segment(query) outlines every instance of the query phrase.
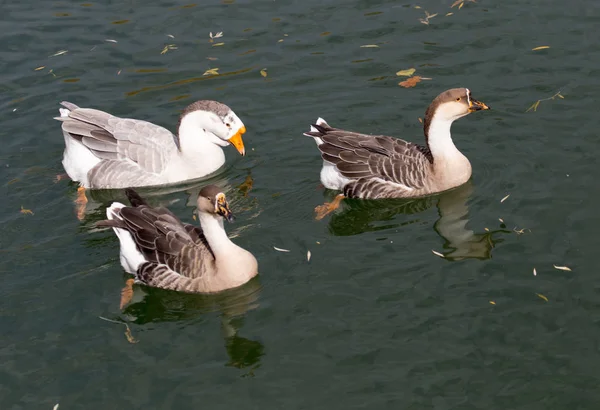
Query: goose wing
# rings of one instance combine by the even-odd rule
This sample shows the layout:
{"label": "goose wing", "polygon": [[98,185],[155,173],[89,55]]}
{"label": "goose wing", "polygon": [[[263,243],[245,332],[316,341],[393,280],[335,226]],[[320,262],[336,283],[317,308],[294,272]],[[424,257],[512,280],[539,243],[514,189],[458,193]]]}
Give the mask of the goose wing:
{"label": "goose wing", "polygon": [[427,175],[431,172],[432,156],[428,149],[419,145],[387,136],[369,135],[332,128],[323,121],[318,125],[313,125],[313,129],[305,135],[321,139],[318,147],[324,160],[334,165],[341,175],[354,181],[349,186],[349,192],[344,191],[347,196],[364,197],[368,195],[363,188],[376,186],[387,185],[390,190],[412,191],[422,189],[425,183]]}
{"label": "goose wing", "polygon": [[90,184],[94,187],[115,187],[121,179],[125,186],[131,186],[138,185],[146,179],[160,175],[165,169],[170,159],[179,150],[179,143],[178,138],[165,128],[146,121],[132,119],[120,118],[99,110],[87,108],[81,108],[69,102],[61,102],[66,109],[61,109],[62,116],[56,118],[63,122],[62,127],[63,131],[71,137],[80,142],[97,157],[103,160],[99,165],[91,170],[89,176]]}

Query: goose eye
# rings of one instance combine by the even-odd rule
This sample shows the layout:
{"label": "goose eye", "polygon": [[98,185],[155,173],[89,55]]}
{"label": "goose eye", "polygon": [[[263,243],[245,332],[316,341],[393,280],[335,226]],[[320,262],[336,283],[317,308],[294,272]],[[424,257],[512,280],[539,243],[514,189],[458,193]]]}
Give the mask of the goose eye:
{"label": "goose eye", "polygon": [[231,128],[231,127],[230,123],[226,123],[225,125],[229,128]]}
{"label": "goose eye", "polygon": [[461,97],[459,97],[455,99],[457,100],[455,101],[460,101],[461,99]]}

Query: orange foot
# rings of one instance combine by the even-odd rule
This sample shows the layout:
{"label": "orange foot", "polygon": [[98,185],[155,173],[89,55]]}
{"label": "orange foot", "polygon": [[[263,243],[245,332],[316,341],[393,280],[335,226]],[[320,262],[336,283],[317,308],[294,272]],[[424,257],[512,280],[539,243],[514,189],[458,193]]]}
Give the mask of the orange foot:
{"label": "orange foot", "polygon": [[253,179],[251,175],[248,175],[245,180],[242,184],[238,186],[239,191],[240,190],[244,197],[247,197],[250,190],[252,189],[253,185]]}
{"label": "orange foot", "polygon": [[125,285],[121,291],[120,309],[122,310],[122,309],[130,303],[133,297],[133,288],[134,280],[132,279],[128,279]]}
{"label": "orange foot", "polygon": [[57,174],[54,179],[55,184],[56,183],[64,179],[69,179],[69,178],[68,174],[64,173],[60,174]]}
{"label": "orange foot", "polygon": [[338,194],[331,203],[326,203],[315,208],[316,215],[315,220],[321,220],[330,213],[337,209],[340,205],[341,201],[345,198],[343,194]]}
{"label": "orange foot", "polygon": [[88,200],[85,194],[85,188],[80,186],[77,190],[77,199],[75,200],[77,217],[80,221],[84,219],[85,215],[86,205],[88,201]]}

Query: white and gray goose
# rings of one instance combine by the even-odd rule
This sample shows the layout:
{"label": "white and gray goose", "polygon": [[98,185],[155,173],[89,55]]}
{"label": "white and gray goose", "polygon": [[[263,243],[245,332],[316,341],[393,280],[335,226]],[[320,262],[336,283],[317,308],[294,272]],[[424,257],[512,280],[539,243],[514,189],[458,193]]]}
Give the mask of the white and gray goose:
{"label": "white and gray goose", "polygon": [[211,293],[241,286],[258,274],[258,265],[254,255],[235,244],[228,237],[223,226],[223,218],[231,221],[233,217],[224,193],[217,186],[209,185],[200,190],[197,202],[200,227],[182,222],[170,211],[163,207],[150,207],[133,189],[127,189],[126,194],[131,204],[131,208],[115,201],[106,211],[108,220],[98,222],[97,226],[112,227],[120,242],[120,260],[124,269],[135,276],[136,281],[154,287],[192,293]]}
{"label": "white and gray goose", "polygon": [[117,117],[99,110],[79,107],[69,102],[61,102],[60,117],[54,118],[62,122],[65,148],[62,162],[65,170],[71,179],[80,183],[81,187],[107,189],[170,184],[203,177],[215,171],[226,162],[222,148],[232,143],[241,155],[246,155],[242,137],[246,130],[244,124],[227,105],[214,101],[200,100],[186,107],[180,117],[177,135],[164,128],[146,121]]}
{"label": "white and gray goose", "polygon": [[368,199],[419,197],[444,191],[464,184],[471,176],[472,170],[470,162],[455,146],[451,136],[450,130],[452,122],[475,111],[490,110],[487,105],[474,99],[467,88],[449,89],[437,96],[426,110],[424,122],[425,146],[390,137],[364,134],[333,128],[320,118],[305,135],[315,138],[324,163],[321,172],[321,181],[326,188],[343,191],[333,202],[317,208],[317,218],[320,219],[336,208],[344,197]]}

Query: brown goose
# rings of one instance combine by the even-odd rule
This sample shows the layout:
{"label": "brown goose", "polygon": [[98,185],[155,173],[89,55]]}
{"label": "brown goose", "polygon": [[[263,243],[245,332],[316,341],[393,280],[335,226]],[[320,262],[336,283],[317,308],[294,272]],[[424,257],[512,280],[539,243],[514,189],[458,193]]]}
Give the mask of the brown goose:
{"label": "brown goose", "polygon": [[193,293],[211,293],[241,286],[259,273],[256,258],[249,252],[236,245],[228,238],[223,226],[223,218],[231,221],[233,217],[225,196],[218,187],[209,184],[200,191],[197,201],[200,227],[183,223],[168,209],[150,207],[133,189],[127,189],[126,193],[131,203],[131,207],[115,202],[107,210],[108,220],[98,222],[98,226],[112,227],[120,242],[120,260],[124,269],[135,276],[136,281],[155,287]]}
{"label": "brown goose", "polygon": [[487,105],[474,99],[468,88],[458,88],[445,91],[436,97],[426,111],[424,122],[425,146],[386,136],[379,136],[364,134],[333,128],[320,118],[305,135],[315,138],[323,160],[323,166],[320,176],[325,188],[344,191],[332,202],[316,208],[318,220],[338,207],[344,197],[368,199],[417,197],[440,192],[462,185],[470,179],[472,170],[470,162],[456,147],[451,139],[450,129],[453,121],[475,111],[490,109]]}
{"label": "brown goose", "polygon": [[215,101],[201,100],[187,106],[181,115],[176,136],[163,127],[145,121],[117,117],[99,110],[79,107],[69,102],[60,103],[66,108],[60,108],[61,117],[56,117],[62,124],[65,146],[62,164],[70,179],[79,182],[78,203],[86,203],[85,188],[97,188],[108,189],[170,184],[203,177],[215,171],[226,162],[222,147],[233,144],[241,155],[246,155],[242,137],[246,130],[244,124],[228,106]]}

